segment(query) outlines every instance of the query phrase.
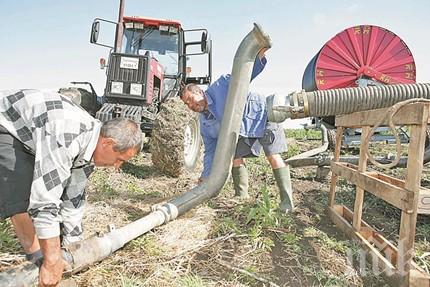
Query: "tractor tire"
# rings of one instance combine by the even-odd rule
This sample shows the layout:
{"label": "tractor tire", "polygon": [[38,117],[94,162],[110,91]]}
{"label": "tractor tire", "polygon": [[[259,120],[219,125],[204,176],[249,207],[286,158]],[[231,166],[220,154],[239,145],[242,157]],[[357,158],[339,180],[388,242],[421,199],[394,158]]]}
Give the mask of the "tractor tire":
{"label": "tractor tire", "polygon": [[91,113],[92,108],[93,104],[93,94],[90,92],[82,88],[68,87],[70,88],[60,88],[58,92],[59,93],[69,98],[75,103],[79,105],[83,108],[88,112]]}
{"label": "tractor tire", "polygon": [[150,150],[153,165],[162,172],[173,177],[178,177],[186,170],[190,171],[193,170],[200,156],[201,139],[200,135],[199,126],[198,115],[187,108],[180,99],[175,97],[162,104],[159,112],[155,120],[150,141]]}

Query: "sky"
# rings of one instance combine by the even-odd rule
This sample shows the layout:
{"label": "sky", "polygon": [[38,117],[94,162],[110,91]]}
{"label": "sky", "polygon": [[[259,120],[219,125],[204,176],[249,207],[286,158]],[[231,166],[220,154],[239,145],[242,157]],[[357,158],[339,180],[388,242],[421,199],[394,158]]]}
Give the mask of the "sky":
{"label": "sky", "polygon": [[[430,82],[430,39],[429,35],[430,19],[430,0],[403,1],[335,0],[316,1],[276,0],[204,0],[198,1],[184,0],[180,1],[166,0],[153,1],[141,0],[126,0],[125,15],[172,19],[180,21],[184,29],[205,28],[209,31],[213,44],[213,78],[231,71],[234,55],[240,42],[253,27],[254,22],[259,23],[272,40],[273,46],[267,53],[268,63],[264,71],[252,84],[251,89],[266,94],[286,94],[301,90],[301,80],[307,64],[318,52],[326,42],[338,33],[349,27],[364,24],[381,26],[397,34],[408,46],[414,56],[417,72],[417,82]],[[105,71],[99,68],[99,58],[108,58],[109,50],[89,43],[90,28],[94,18],[100,18],[117,21],[119,0],[20,0],[16,1],[0,0],[0,90],[24,88],[53,89],[70,86],[70,81],[87,81],[92,82],[98,93],[102,94],[106,80]]]}

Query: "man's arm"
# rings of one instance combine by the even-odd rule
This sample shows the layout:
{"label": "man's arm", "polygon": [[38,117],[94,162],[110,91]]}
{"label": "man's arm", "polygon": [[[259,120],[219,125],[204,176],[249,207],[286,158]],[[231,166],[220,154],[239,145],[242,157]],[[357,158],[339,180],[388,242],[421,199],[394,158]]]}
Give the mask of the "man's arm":
{"label": "man's arm", "polygon": [[36,137],[40,139],[36,150],[34,172],[29,205],[28,212],[32,219],[40,244],[44,259],[43,263],[40,269],[40,286],[53,286],[61,280],[64,267],[62,263],[60,247],[60,226],[61,216],[59,215],[62,195],[64,189],[69,182],[71,172],[70,171],[74,157],[70,152],[66,145],[61,143],[57,136],[45,134],[44,130],[40,130]]}
{"label": "man's arm", "polygon": [[61,231],[63,244],[69,244],[73,242],[81,240],[82,229],[81,225],[84,211],[84,205],[86,200],[84,191],[90,175],[95,167],[89,165],[80,168],[72,169],[70,180],[62,195],[62,205],[60,211],[61,217],[63,221],[61,225]]}
{"label": "man's arm", "polygon": [[[202,180],[203,179],[207,178],[210,174],[212,166],[217,143],[217,138],[214,138],[202,135],[204,146],[204,147],[203,170],[201,176]],[[201,128],[203,128],[202,125]]]}
{"label": "man's arm", "polygon": [[64,268],[64,264],[61,253],[60,245],[60,241],[59,236],[47,239],[39,239],[41,250],[44,255],[43,263],[40,268],[39,275],[39,286],[57,286],[61,279]]}

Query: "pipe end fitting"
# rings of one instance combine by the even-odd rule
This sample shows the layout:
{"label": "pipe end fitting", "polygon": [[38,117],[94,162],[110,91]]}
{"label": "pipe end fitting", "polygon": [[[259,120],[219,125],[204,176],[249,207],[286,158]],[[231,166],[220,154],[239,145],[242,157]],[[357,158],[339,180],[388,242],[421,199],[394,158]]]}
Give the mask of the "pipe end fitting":
{"label": "pipe end fitting", "polygon": [[160,211],[165,217],[165,223],[166,223],[177,218],[179,213],[178,209],[174,204],[170,203],[163,203],[165,204],[156,205],[151,208],[155,211]]}
{"label": "pipe end fitting", "polygon": [[276,94],[272,94],[274,95],[269,95],[266,99],[266,103],[268,115],[268,121],[271,122],[281,123],[287,119],[292,117],[291,108],[291,107],[288,102],[289,102],[289,97],[287,96],[283,96]]}

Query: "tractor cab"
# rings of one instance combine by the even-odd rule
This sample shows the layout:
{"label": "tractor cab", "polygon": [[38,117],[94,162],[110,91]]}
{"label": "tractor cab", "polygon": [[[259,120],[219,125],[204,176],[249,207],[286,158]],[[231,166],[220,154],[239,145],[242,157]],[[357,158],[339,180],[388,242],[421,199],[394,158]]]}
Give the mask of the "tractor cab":
{"label": "tractor cab", "polygon": [[124,17],[124,30],[122,42],[121,53],[129,55],[138,55],[147,57],[149,59],[154,59],[159,63],[154,66],[160,69],[164,79],[163,83],[163,87],[160,87],[161,94],[161,98],[168,96],[168,93],[174,89],[177,81],[180,80],[184,81],[182,72],[184,69],[184,61],[180,61],[180,55],[184,54],[182,42],[183,40],[183,31],[181,28],[180,23],[175,21],[159,20],[145,18],[129,17]]}
{"label": "tractor cab", "polygon": [[[93,23],[90,42],[99,45],[112,48],[107,65],[101,65],[107,68],[107,78],[103,97],[104,103],[101,109],[97,112],[96,117],[103,121],[118,116],[128,117],[140,123],[143,130],[148,131],[152,130],[152,123],[162,103],[168,99],[177,95],[182,84],[190,83],[209,84],[211,79],[211,43],[206,29],[183,30],[179,21],[141,17],[129,17],[123,16],[121,22],[117,23],[101,19],[95,19]],[[101,22],[108,22],[116,25],[115,42],[114,46],[107,45],[99,42],[99,34]],[[202,75],[191,77],[188,72],[192,69],[189,65],[193,57],[205,57],[205,68]]]}

